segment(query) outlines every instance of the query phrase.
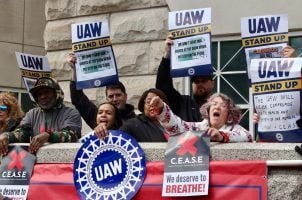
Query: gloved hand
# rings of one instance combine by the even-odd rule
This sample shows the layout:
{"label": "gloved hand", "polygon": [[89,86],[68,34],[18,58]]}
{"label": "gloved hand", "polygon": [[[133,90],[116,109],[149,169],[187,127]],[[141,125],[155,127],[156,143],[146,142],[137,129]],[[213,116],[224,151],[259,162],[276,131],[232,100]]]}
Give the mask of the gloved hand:
{"label": "gloved hand", "polygon": [[300,119],[296,121],[297,125],[301,128],[299,129],[302,129],[302,119]]}
{"label": "gloved hand", "polygon": [[302,145],[300,146],[296,146],[295,149],[301,156],[302,154]]}

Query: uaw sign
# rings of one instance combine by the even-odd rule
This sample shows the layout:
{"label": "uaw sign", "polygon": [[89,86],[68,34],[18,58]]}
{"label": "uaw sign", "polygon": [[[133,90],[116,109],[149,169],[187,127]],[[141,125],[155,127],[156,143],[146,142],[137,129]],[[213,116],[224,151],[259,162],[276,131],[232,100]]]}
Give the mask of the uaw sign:
{"label": "uaw sign", "polygon": [[172,77],[178,77],[200,75],[208,75],[213,73],[211,61],[211,8],[198,8],[200,9],[185,10],[169,12],[169,34],[172,35],[173,43],[171,47],[171,73]]}
{"label": "uaw sign", "polygon": [[269,59],[253,59],[251,63],[251,86],[253,98],[254,109],[260,116],[258,124],[257,132],[261,141],[272,142],[302,142],[302,131],[296,122],[301,118],[301,90],[302,86],[301,81],[301,76],[302,58],[271,58]]}
{"label": "uaw sign", "polygon": [[144,180],[146,169],[145,156],[143,151],[135,139],[122,131],[110,130],[109,135],[102,140],[93,135],[86,140],[77,153],[74,164],[74,181],[76,189],[81,199],[90,200],[101,199],[132,199],[140,188]]}
{"label": "uaw sign", "polygon": [[109,19],[105,18],[100,21],[77,23],[72,25],[72,49],[75,54],[77,61],[75,65],[76,75],[76,85],[77,89],[91,88],[114,84],[118,81],[117,66],[109,34],[109,29],[108,20]]}
{"label": "uaw sign", "polygon": [[[50,77],[51,75],[51,71],[47,56],[42,56],[15,52],[18,65],[21,71],[21,75],[28,92],[33,87],[37,79],[38,79],[42,77]],[[34,99],[29,92],[27,93],[29,93],[31,100],[34,101]]]}

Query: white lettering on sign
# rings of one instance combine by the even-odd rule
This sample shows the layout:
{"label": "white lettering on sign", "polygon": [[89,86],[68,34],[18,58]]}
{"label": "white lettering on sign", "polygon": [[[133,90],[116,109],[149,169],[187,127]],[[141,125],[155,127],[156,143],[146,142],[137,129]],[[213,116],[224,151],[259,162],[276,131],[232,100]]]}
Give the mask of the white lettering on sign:
{"label": "white lettering on sign", "polygon": [[102,165],[99,166],[94,169],[95,170],[96,178],[99,181],[103,181],[101,180],[108,178],[106,177],[111,177],[115,175],[123,173],[122,172],[122,160],[120,159],[116,160],[112,161],[114,162],[105,163],[102,167]]}
{"label": "white lettering on sign", "polygon": [[27,175],[26,171],[6,171],[2,172],[2,177],[5,178],[26,178],[26,173]]}
{"label": "white lettering on sign", "polygon": [[197,156],[199,157],[192,156],[194,157],[184,157],[172,158],[171,160],[171,164],[189,164],[202,163],[203,161],[203,157],[201,156]]}

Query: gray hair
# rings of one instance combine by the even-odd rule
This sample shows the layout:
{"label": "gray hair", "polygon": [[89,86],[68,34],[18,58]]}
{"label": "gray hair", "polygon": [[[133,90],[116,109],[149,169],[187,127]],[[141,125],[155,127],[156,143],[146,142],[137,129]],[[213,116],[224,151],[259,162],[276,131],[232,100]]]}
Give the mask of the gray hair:
{"label": "gray hair", "polygon": [[222,93],[216,93],[212,95],[211,95],[206,103],[201,106],[200,111],[201,114],[204,119],[208,119],[209,121],[209,112],[211,104],[211,102],[214,98],[219,97],[227,104],[228,111],[228,115],[226,124],[228,125],[232,125],[237,124],[240,122],[241,118],[241,111],[239,107],[235,105],[234,101],[229,97],[226,95]]}

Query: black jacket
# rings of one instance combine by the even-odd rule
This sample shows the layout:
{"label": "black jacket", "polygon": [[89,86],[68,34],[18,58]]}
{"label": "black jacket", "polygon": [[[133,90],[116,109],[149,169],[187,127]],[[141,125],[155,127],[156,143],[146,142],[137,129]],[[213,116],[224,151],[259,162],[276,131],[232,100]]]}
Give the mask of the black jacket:
{"label": "black jacket", "polygon": [[0,134],[1,134],[5,132],[11,132],[15,130],[19,125],[22,119],[20,118],[18,119],[10,119],[6,122],[7,124],[6,123],[6,127]]}
{"label": "black jacket", "polygon": [[173,86],[173,82],[170,73],[170,59],[162,58],[162,60],[159,66],[157,74],[156,84],[156,88],[161,90],[166,94],[169,104],[170,107],[174,114],[175,114],[185,121],[190,122],[198,122],[202,120],[201,115],[200,113],[198,104],[193,100],[191,96],[187,95],[181,95]]}
{"label": "black jacket", "polygon": [[[93,129],[97,126],[96,123],[96,118],[98,110],[98,107],[92,102],[87,97],[82,90],[77,90],[76,88],[75,81],[71,81],[70,84],[70,91],[71,101],[72,103],[76,108],[77,109],[84,120],[91,129]],[[124,121],[135,117],[134,106],[130,105],[131,104],[126,104],[125,109],[119,109],[122,120],[124,123]]]}
{"label": "black jacket", "polygon": [[139,142],[165,142],[167,141],[164,135],[164,130],[158,123],[158,125],[154,123],[148,118],[145,115],[141,114],[133,118],[128,120],[118,129],[127,133],[133,137]]}

